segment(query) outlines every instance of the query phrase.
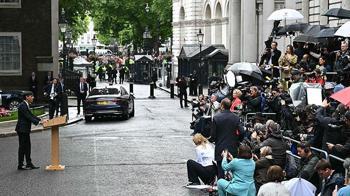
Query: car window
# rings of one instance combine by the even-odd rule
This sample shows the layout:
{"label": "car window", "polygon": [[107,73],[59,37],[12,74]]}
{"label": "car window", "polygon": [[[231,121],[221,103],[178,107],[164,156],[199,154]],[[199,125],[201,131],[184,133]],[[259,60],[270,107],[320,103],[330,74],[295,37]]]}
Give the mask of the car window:
{"label": "car window", "polygon": [[116,88],[106,88],[104,89],[93,89],[90,94],[91,96],[96,95],[116,95],[120,93],[120,91]]}

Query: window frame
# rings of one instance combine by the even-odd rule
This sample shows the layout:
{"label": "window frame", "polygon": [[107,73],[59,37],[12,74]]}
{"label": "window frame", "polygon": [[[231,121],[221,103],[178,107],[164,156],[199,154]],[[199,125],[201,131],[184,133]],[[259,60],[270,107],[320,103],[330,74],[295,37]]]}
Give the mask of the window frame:
{"label": "window frame", "polygon": [[0,32],[0,37],[6,36],[10,36],[17,37],[19,41],[19,59],[20,57],[19,62],[20,63],[19,68],[18,70],[0,70],[0,76],[22,76],[22,63],[23,65],[22,58],[22,33],[20,32]]}
{"label": "window frame", "polygon": [[21,4],[22,0],[17,0],[19,1],[14,3],[12,2],[0,2],[0,9],[3,8],[21,8]]}

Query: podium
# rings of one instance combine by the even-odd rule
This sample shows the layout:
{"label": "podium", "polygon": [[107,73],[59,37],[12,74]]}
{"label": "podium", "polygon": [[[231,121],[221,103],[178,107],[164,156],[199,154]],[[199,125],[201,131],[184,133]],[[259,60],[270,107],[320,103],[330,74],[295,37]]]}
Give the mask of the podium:
{"label": "podium", "polygon": [[59,126],[62,125],[66,124],[67,120],[67,115],[66,115],[51,119],[44,123],[43,122],[43,127],[46,128],[50,128],[51,126],[51,165],[47,166],[46,165],[46,170],[49,171],[63,171],[65,168],[65,166],[59,164]]}

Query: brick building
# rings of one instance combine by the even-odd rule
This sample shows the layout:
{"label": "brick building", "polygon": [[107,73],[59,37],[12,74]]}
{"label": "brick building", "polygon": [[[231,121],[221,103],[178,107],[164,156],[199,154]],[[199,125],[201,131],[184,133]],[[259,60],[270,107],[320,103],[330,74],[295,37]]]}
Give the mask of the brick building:
{"label": "brick building", "polygon": [[58,26],[58,1],[52,0],[1,0],[0,5],[0,89],[8,89],[29,90],[29,79],[32,71],[36,72],[39,82],[39,93],[42,93],[44,78],[50,70],[56,77],[58,73],[58,35],[59,31]]}

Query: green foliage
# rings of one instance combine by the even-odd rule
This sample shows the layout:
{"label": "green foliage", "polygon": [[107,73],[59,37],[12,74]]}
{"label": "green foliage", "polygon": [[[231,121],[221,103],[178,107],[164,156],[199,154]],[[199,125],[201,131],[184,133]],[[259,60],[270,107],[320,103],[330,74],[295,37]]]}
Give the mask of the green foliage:
{"label": "green foliage", "polygon": [[[0,122],[15,120],[19,119],[18,118],[18,113],[17,111],[13,111],[12,113],[11,111],[9,116],[4,116],[0,117]],[[44,108],[34,108],[36,109],[31,109],[31,111],[34,115],[38,116],[43,114],[45,113]]]}
{"label": "green foliage", "polygon": [[[142,44],[142,36],[146,26],[148,26],[155,42],[160,35],[163,38],[171,37],[172,33],[172,0],[90,0],[60,0],[60,7],[65,9],[67,19],[73,31],[73,38],[75,39],[87,30],[88,24],[87,16],[91,16],[95,24],[95,29],[98,33],[98,40],[105,44],[110,44],[111,38],[116,38],[120,44],[127,44],[133,42],[137,45]],[[150,12],[146,13],[145,8],[147,2],[150,7]]]}

